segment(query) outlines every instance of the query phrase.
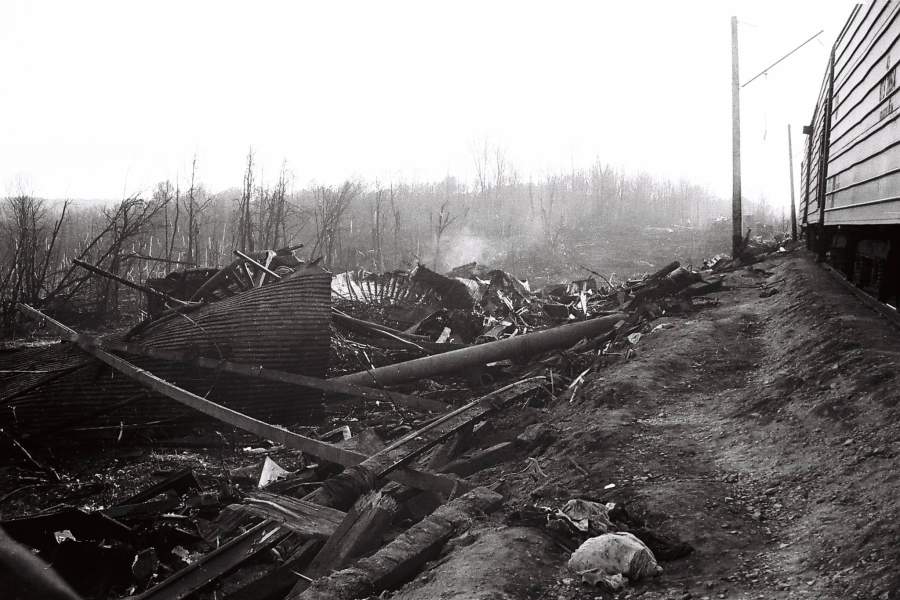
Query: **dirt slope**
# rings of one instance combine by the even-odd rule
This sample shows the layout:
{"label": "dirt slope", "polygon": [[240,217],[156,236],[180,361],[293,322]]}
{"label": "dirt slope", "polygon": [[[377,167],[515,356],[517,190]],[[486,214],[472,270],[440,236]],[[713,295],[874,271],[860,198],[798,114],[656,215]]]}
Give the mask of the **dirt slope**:
{"label": "dirt slope", "polygon": [[[566,556],[552,546],[497,532],[495,523],[470,533],[469,543],[457,546],[440,562],[397,594],[403,598],[694,598],[900,598],[898,511],[900,504],[897,405],[900,394],[897,381],[900,333],[842,289],[805,256],[795,255],[730,274],[726,282],[735,289],[721,294],[719,306],[685,316],[657,320],[672,325],[644,336],[636,346],[637,357],[599,371],[581,400],[553,405],[536,416],[554,429],[558,439],[535,457],[539,470],[523,456],[478,475],[486,482],[502,478],[510,509],[529,501],[554,506],[574,496],[621,502],[645,514],[650,525],[694,545],[694,554],[663,565],[666,571],[658,578],[614,595],[582,586],[564,567]],[[761,299],[759,285],[765,281],[780,292]]]}

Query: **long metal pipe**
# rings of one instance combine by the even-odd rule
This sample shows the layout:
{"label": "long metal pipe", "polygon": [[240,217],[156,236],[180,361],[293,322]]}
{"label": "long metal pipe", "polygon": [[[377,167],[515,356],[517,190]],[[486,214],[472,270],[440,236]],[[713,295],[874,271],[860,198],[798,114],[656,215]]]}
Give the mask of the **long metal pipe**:
{"label": "long metal pipe", "polygon": [[390,385],[437,375],[459,372],[465,369],[508,358],[533,355],[552,349],[572,346],[582,338],[598,336],[610,330],[620,321],[627,317],[623,312],[528,334],[513,337],[381,367],[334,378],[337,382],[379,386]]}

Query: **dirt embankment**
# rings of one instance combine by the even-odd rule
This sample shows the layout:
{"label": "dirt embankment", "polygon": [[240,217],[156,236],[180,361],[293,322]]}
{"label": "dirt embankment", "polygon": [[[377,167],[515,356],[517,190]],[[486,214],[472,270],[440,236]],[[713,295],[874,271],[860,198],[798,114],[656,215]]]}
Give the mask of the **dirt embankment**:
{"label": "dirt embankment", "polygon": [[[575,496],[624,503],[660,532],[676,536],[696,548],[689,557],[665,563],[662,576],[614,595],[584,586],[565,567],[567,555],[531,530],[505,526],[501,515],[457,540],[437,563],[395,595],[399,598],[548,598],[564,600],[586,598],[900,598],[898,527],[900,502],[898,421],[900,333],[834,282],[807,258],[795,255],[729,274],[718,307],[654,322],[672,324],[644,336],[636,345],[637,357],[598,372],[581,398],[533,411],[503,426],[510,431],[521,430],[526,422],[546,422],[556,440],[530,457],[519,457],[478,475],[487,483],[502,478],[509,511],[530,502],[554,507]],[[760,284],[779,292],[762,299]]]}

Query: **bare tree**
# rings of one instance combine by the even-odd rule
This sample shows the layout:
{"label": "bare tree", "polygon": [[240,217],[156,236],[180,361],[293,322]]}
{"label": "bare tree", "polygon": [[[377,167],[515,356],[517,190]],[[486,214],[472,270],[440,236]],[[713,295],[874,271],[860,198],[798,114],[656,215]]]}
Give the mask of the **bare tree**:
{"label": "bare tree", "polygon": [[260,185],[258,192],[260,228],[260,243],[263,248],[279,248],[286,240],[287,194],[287,166],[285,161],[282,165],[279,177],[274,188],[270,190]]}
{"label": "bare tree", "polygon": [[399,190],[395,191],[393,182],[389,189],[389,196],[391,212],[393,219],[393,242],[394,247],[395,261],[402,261],[402,252],[400,244],[400,239],[402,224],[402,212],[397,203],[399,194]]}
{"label": "bare tree", "polygon": [[380,186],[376,184],[376,190],[373,196],[372,209],[372,235],[373,257],[373,267],[376,271],[380,272],[384,270],[384,261],[382,243],[384,228],[383,208],[385,202],[384,191]]}
{"label": "bare tree", "polygon": [[185,261],[191,264],[198,264],[200,260],[201,221],[203,213],[208,207],[211,201],[201,186],[197,186],[196,180],[197,168],[197,156],[193,155],[190,184],[186,199],[187,233],[187,247]]}
{"label": "bare tree", "polygon": [[[122,258],[122,251],[126,244],[139,236],[151,232],[155,217],[167,207],[168,199],[154,199],[148,202],[137,196],[132,196],[122,201],[112,209],[105,209],[101,212],[104,222],[103,228],[90,239],[85,239],[83,245],[74,252],[74,257],[101,267],[115,274],[119,274]],[[53,289],[49,290],[43,300],[45,304],[57,299],[72,299],[91,278],[91,274],[81,273],[73,262],[65,270]],[[98,288],[96,300],[98,311],[118,313],[118,284],[105,280]]]}
{"label": "bare tree", "polygon": [[494,150],[494,180],[495,194],[499,197],[501,192],[507,181],[508,176],[509,164],[504,151],[499,145]]}
{"label": "bare tree", "polygon": [[564,226],[563,216],[561,214],[558,221],[554,223],[554,209],[559,191],[559,176],[547,176],[544,186],[547,193],[547,200],[545,203],[543,192],[539,197],[541,219],[546,246],[552,251],[558,249],[558,247]]}
{"label": "bare tree", "polygon": [[322,186],[316,189],[314,196],[315,200],[315,208],[316,240],[311,252],[311,256],[321,255],[324,259],[324,263],[329,266],[334,266],[337,258],[336,252],[339,248],[340,242],[340,228],[343,217],[353,201],[361,192],[361,185],[347,180],[338,190]]}
{"label": "bare tree", "polygon": [[236,249],[252,252],[254,250],[253,229],[251,206],[254,182],[253,165],[253,154],[252,147],[248,153],[246,169],[244,175],[242,193],[238,202],[237,213],[237,224],[235,228],[234,237],[232,241],[232,246]]}
{"label": "bare tree", "polygon": [[448,228],[465,216],[465,212],[461,214],[451,215],[449,204],[449,198],[446,198],[441,204],[437,214],[432,221],[435,248],[434,255],[434,269],[440,270],[441,250],[441,243],[444,235]]}
{"label": "bare tree", "polygon": [[152,195],[153,202],[161,203],[164,207],[163,212],[163,257],[167,260],[171,260],[170,231],[170,227],[169,204],[173,197],[173,187],[170,181],[166,180],[165,182],[159,182],[156,187]]}
{"label": "bare tree", "polygon": [[172,228],[171,237],[168,244],[167,260],[171,260],[174,252],[175,242],[178,232],[181,202],[180,199],[180,186],[176,178],[175,196],[174,199],[174,217],[172,223]]}
{"label": "bare tree", "polygon": [[476,180],[479,195],[484,198],[489,187],[489,146],[487,140],[483,140],[480,149],[473,144],[473,157]]}
{"label": "bare tree", "polygon": [[273,235],[272,247],[277,248],[287,243],[286,223],[287,213],[287,181],[288,177],[287,170],[287,164],[284,160],[273,194],[273,205],[274,221],[272,229],[272,237]]}
{"label": "bare tree", "polygon": [[26,194],[6,198],[2,210],[2,230],[5,243],[4,255],[11,257],[7,264],[0,263],[0,317],[4,329],[9,328],[17,302],[39,304],[49,284],[48,273],[52,258],[55,254],[60,231],[70,202],[64,202],[59,215],[51,230],[48,226],[48,213],[45,201]]}

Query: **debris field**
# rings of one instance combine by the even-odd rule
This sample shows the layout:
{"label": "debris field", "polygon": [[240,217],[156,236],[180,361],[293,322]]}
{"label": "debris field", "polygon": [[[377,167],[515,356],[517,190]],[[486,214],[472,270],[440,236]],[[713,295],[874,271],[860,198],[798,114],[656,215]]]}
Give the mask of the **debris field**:
{"label": "debris field", "polygon": [[[718,257],[697,270],[675,263],[620,281],[586,270],[584,279],[532,289],[527,280],[473,263],[441,275],[421,265],[411,271],[331,273],[295,258],[291,248],[241,255],[225,269],[178,271],[137,288],[147,296],[148,315],[133,328],[108,332],[80,332],[36,307],[20,305],[21,314],[57,337],[10,345],[0,352],[0,424],[5,450],[0,506],[4,533],[47,563],[83,598],[235,599],[328,598],[645,598],[876,597],[899,582],[887,568],[896,552],[846,528],[895,527],[896,503],[879,503],[873,479],[851,489],[807,486],[836,473],[843,461],[819,468],[806,427],[842,460],[853,457],[857,478],[878,462],[877,479],[893,463],[894,443],[887,429],[870,436],[873,416],[859,403],[882,400],[896,373],[891,359],[853,379],[843,372],[868,365],[869,350],[853,340],[878,317],[828,316],[829,297],[812,290],[829,277],[795,247],[753,247],[741,261]],[[787,333],[794,327],[817,331],[816,318],[832,333],[823,339]],[[842,527],[828,527],[841,504],[850,505]],[[97,278],[113,276],[83,263]],[[861,549],[849,556],[847,536]],[[867,311],[844,297],[848,310]]]}

